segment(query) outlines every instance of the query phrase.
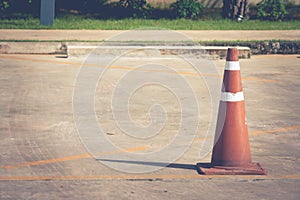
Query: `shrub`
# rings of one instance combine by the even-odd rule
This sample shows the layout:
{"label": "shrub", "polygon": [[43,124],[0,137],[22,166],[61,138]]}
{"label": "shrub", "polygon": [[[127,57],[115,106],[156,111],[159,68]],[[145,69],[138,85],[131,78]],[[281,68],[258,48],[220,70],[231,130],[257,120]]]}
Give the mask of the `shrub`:
{"label": "shrub", "polygon": [[177,15],[177,17],[182,18],[191,19],[195,19],[199,17],[203,12],[203,8],[204,8],[202,4],[196,0],[178,0],[170,6],[172,7],[170,8],[174,9]]}
{"label": "shrub", "polygon": [[120,0],[120,2],[119,2],[121,7],[124,8],[128,17],[139,18],[147,18],[150,14],[152,10],[152,8],[150,4],[148,4],[146,0]]}
{"label": "shrub", "polygon": [[257,6],[258,9],[257,16],[259,19],[275,21],[283,19],[287,13],[284,2],[281,0],[262,0]]}

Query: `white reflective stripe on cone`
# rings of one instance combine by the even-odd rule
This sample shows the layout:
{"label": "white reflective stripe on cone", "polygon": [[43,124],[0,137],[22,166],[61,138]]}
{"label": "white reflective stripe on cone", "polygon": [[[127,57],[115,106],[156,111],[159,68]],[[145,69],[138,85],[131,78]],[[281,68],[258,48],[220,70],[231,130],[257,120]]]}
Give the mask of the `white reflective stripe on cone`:
{"label": "white reflective stripe on cone", "polygon": [[225,68],[225,70],[240,70],[240,66],[239,61],[226,61]]}
{"label": "white reflective stripe on cone", "polygon": [[244,101],[244,96],[242,91],[240,92],[235,93],[227,92],[222,92],[221,97],[221,101],[228,102],[235,102]]}

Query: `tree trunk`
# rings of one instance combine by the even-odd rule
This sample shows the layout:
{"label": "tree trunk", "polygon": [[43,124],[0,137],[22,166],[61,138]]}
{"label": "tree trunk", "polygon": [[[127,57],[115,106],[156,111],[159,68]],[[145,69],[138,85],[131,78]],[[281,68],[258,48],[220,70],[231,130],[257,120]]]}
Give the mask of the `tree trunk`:
{"label": "tree trunk", "polygon": [[222,13],[223,18],[235,19],[240,17],[241,15],[243,18],[247,18],[248,17],[249,7],[249,1],[247,0],[223,0],[223,4]]}

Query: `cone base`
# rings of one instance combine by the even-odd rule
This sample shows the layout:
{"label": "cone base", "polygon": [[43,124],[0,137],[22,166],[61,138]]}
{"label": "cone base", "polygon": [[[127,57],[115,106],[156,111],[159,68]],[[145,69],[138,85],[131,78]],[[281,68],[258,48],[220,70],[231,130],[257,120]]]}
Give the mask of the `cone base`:
{"label": "cone base", "polygon": [[200,174],[209,175],[267,175],[267,171],[258,163],[251,163],[250,165],[246,166],[231,167],[229,166],[212,166],[211,163],[197,163],[197,170],[198,170]]}

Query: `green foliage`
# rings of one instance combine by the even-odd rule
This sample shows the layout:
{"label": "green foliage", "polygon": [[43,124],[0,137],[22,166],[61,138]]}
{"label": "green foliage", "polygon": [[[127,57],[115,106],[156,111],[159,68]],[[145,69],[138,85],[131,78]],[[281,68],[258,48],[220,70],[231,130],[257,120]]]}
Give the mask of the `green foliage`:
{"label": "green foliage", "polygon": [[171,6],[175,11],[177,15],[178,18],[193,19],[199,18],[203,12],[204,7],[203,6],[201,3],[196,0],[177,0],[176,2],[171,5]]}
{"label": "green foliage", "polygon": [[0,10],[3,11],[9,7],[9,1],[0,1]]}
{"label": "green foliage", "polygon": [[275,21],[284,19],[287,13],[284,2],[281,0],[262,0],[257,6],[258,9],[257,16],[259,19]]}
{"label": "green foliage", "polygon": [[1,10],[5,10],[9,8],[18,4],[19,4],[19,7],[21,7],[27,4],[27,5],[32,3],[33,0],[21,0],[15,1],[17,0],[0,0],[0,8]]}
{"label": "green foliage", "polygon": [[[67,0],[55,0],[56,18],[71,14],[76,16],[80,15],[84,18],[107,19],[143,18],[152,19],[173,19],[177,18],[190,19],[220,19],[220,9],[210,10],[212,9],[204,8],[198,1],[200,0],[178,0],[172,4],[167,4],[157,3],[155,7],[151,7],[148,0]],[[295,5],[290,3],[285,6],[283,2],[290,2],[285,0],[261,0],[261,3],[257,6],[253,6],[250,10],[250,15],[251,19],[281,20],[282,19],[296,20],[300,19],[299,5]],[[40,0],[0,0],[0,20],[7,19],[24,19],[39,18],[40,12]],[[230,0],[233,2],[238,0]],[[226,2],[229,0],[223,1]]]}
{"label": "green foliage", "polygon": [[[0,15],[1,17],[10,18],[20,18],[17,16],[26,16],[30,15],[34,17],[38,17],[40,12],[40,4],[41,0],[0,0]],[[107,0],[55,0],[56,8],[56,12],[65,11],[63,12],[74,11],[78,13],[95,13],[100,12],[103,10],[103,6],[107,4]]]}
{"label": "green foliage", "polygon": [[40,0],[0,0],[0,9],[1,13],[0,14],[0,18],[31,18],[29,17],[35,16],[35,17],[39,15],[39,5]]}
{"label": "green foliage", "polygon": [[127,15],[127,17],[140,18],[147,18],[151,13],[152,8],[150,4],[148,4],[146,0],[120,0],[119,5],[123,8],[124,8]]}

